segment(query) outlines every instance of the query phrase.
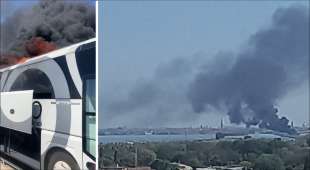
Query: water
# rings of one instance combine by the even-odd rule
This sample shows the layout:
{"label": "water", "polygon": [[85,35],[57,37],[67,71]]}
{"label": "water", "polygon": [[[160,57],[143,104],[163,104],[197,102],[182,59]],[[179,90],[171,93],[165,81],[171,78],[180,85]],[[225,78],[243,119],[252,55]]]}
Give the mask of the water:
{"label": "water", "polygon": [[215,134],[193,134],[189,135],[107,135],[99,136],[99,143],[107,144],[110,143],[116,143],[123,142],[121,143],[130,142],[160,142],[179,141],[187,141],[200,140],[215,139]]}

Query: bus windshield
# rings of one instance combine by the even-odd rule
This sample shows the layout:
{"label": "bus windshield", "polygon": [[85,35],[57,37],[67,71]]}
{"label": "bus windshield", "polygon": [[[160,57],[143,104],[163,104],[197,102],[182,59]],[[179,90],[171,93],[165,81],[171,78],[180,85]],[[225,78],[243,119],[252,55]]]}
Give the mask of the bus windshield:
{"label": "bus windshield", "polygon": [[96,92],[95,85],[96,83],[94,78],[86,78],[84,82],[85,88],[84,97],[84,101],[85,125],[85,140],[84,138],[85,144],[85,152],[95,157],[96,151]]}

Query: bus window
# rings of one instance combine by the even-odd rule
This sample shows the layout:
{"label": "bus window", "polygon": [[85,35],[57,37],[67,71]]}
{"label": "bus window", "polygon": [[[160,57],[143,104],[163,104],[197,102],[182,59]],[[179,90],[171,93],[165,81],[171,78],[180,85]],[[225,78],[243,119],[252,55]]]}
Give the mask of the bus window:
{"label": "bus window", "polygon": [[96,99],[95,78],[87,76],[89,77],[85,79],[84,80],[84,91],[83,95],[84,103],[84,117],[85,121],[84,130],[85,133],[84,138],[84,147],[85,151],[93,157],[95,157],[96,151]]}
{"label": "bus window", "polygon": [[34,98],[39,99],[48,99],[55,98],[54,95],[54,91],[51,83],[49,79],[46,75],[46,74],[39,70],[35,69],[31,69],[27,70],[17,77],[10,90],[11,91],[17,91],[30,90],[34,90]]}
{"label": "bus window", "polygon": [[92,75],[95,74],[96,52],[95,43],[91,43],[80,46],[76,51],[76,59],[78,67],[79,72],[81,77],[84,77],[88,75]]}

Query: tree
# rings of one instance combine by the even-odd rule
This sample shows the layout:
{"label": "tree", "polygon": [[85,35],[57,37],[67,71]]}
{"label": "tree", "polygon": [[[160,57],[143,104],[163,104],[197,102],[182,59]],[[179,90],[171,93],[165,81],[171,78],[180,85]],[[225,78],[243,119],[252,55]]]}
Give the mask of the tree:
{"label": "tree", "polygon": [[134,167],[135,165],[135,153],[131,152],[124,152],[118,156],[119,161],[118,159],[118,161],[119,165],[124,166]]}
{"label": "tree", "polygon": [[216,155],[220,156],[219,157],[220,165],[224,165],[228,163],[238,163],[240,161],[241,157],[241,155],[237,152],[229,148],[225,149],[226,150],[222,149],[220,149],[220,148],[215,151]]}
{"label": "tree", "polygon": [[164,160],[169,160],[174,159],[172,158],[176,155],[174,154],[180,152],[178,151],[182,151],[184,150],[184,146],[183,145],[179,143],[175,143],[171,142],[172,143],[160,143],[158,144],[156,149],[155,152],[157,156],[157,158]]}
{"label": "tree", "polygon": [[284,164],[280,157],[277,156],[272,154],[263,154],[257,158],[254,163],[254,169],[257,170],[283,170],[285,169]]}
{"label": "tree", "polygon": [[247,161],[244,161],[240,162],[240,165],[243,166],[246,170],[250,170],[248,169],[252,168],[252,166],[253,166],[251,162]]}
{"label": "tree", "polygon": [[158,159],[156,160],[155,160],[151,163],[151,167],[152,169],[161,170],[178,170],[176,169],[178,168],[173,165],[169,163],[171,162],[167,161]]}
{"label": "tree", "polygon": [[140,148],[138,151],[138,165],[148,165],[153,161],[156,159],[156,155],[154,151],[144,148]]}

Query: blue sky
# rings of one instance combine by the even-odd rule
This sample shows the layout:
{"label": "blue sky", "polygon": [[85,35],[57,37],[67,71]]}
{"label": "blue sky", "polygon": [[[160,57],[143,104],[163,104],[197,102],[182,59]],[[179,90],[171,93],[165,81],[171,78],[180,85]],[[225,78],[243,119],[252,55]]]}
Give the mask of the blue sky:
{"label": "blue sky", "polygon": [[15,1],[9,0],[1,0],[1,22],[8,16],[9,16],[14,13],[14,12],[22,7],[28,6],[29,7],[33,6],[33,4],[37,3],[37,0],[13,0]]}
{"label": "blue sky", "polygon": [[[198,1],[194,2],[186,1],[177,2],[173,1],[159,1],[161,2],[152,1],[144,2],[108,1],[104,3],[104,11],[100,16],[100,20],[103,24],[104,38],[103,37],[105,58],[104,67],[107,75],[110,71],[114,74],[131,74],[136,78],[143,76],[135,73],[142,71],[149,70],[143,74],[148,74],[161,62],[166,60],[171,57],[190,55],[199,52],[204,52],[209,54],[213,54],[221,50],[237,51],[249,36],[268,24],[274,11],[279,7],[284,7],[299,3],[292,1],[245,2],[241,1],[235,2],[231,1],[219,2],[215,2],[211,1],[207,2]],[[109,64],[111,62],[120,64],[119,67],[114,67],[114,64]],[[303,4],[307,4],[306,0]],[[132,62],[124,62],[128,60]],[[125,69],[118,69],[120,67]]]}
{"label": "blue sky", "polygon": [[[180,57],[192,56],[196,54],[203,54],[210,57],[220,51],[236,52],[245,45],[246,41],[250,35],[267,26],[271,22],[271,18],[276,9],[293,5],[308,5],[308,1],[266,1],[262,2],[256,1],[224,1],[220,2],[210,1],[149,1],[145,2],[139,1],[108,1],[100,3],[99,12],[100,30],[100,66],[101,80],[99,99],[102,107],[105,107],[104,102],[119,96],[115,93],[124,94],[135,84],[138,79],[150,77],[154,72],[155,68],[160,64],[168,61],[176,57]],[[294,113],[294,115],[287,114],[286,116],[300,126],[307,116],[309,99],[308,95],[308,85],[306,84],[290,93],[290,97],[286,97],[279,102],[282,111],[289,113]],[[99,120],[100,124],[99,127],[105,127],[126,125],[130,126],[134,121],[129,119],[137,118],[129,115],[111,117],[105,119],[104,109],[100,108]],[[209,117],[200,117],[205,120],[213,120],[208,122],[211,126],[216,126],[222,116],[209,115]],[[191,122],[182,122],[178,123],[190,126],[201,123],[202,122],[194,120]]]}

